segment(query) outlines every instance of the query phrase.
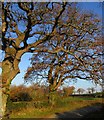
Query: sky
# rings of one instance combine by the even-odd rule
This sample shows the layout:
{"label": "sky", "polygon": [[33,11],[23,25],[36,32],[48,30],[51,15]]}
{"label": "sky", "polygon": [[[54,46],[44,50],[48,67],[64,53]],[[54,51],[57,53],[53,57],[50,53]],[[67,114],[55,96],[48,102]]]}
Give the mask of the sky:
{"label": "sky", "polygon": [[[32,55],[31,53],[27,53],[23,55],[21,59],[21,61],[19,65],[20,70],[20,74],[17,75],[12,82],[12,85],[17,85],[24,84],[24,78],[23,80],[24,74],[25,74],[27,69],[30,65],[29,57],[30,59]],[[102,8],[100,3],[98,2],[80,2],[79,5],[81,8],[81,10],[85,10],[94,11],[92,12],[97,13],[101,18],[102,16]],[[93,84],[91,82],[83,80],[78,80],[77,83],[70,82],[69,84],[71,87],[71,85],[75,86],[76,89],[81,88],[87,89],[89,87],[93,87]],[[97,87],[97,91],[101,90],[101,89],[98,85]]]}

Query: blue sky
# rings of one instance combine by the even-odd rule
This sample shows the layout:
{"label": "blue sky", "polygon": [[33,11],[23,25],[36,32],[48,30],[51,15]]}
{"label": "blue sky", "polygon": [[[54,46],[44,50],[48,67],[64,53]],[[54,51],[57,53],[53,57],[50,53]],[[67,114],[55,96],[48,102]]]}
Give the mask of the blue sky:
{"label": "blue sky", "polygon": [[[21,59],[21,61],[19,65],[20,70],[20,74],[18,74],[12,82],[12,85],[19,85],[24,83],[24,79],[23,78],[27,68],[28,66],[29,68],[30,64],[29,58],[33,55],[31,53],[27,53],[23,55]],[[79,5],[81,8],[81,10],[85,10],[94,11],[92,12],[97,13],[101,18],[102,16],[102,8],[100,3],[98,2],[92,2],[94,3],[90,2],[80,2]],[[77,83],[73,83],[72,81],[69,85],[73,85],[77,88],[76,89],[80,87],[81,88],[87,89],[88,87],[92,87],[93,85],[91,82],[83,80],[78,80]],[[102,89],[98,86],[97,89],[98,90]]]}

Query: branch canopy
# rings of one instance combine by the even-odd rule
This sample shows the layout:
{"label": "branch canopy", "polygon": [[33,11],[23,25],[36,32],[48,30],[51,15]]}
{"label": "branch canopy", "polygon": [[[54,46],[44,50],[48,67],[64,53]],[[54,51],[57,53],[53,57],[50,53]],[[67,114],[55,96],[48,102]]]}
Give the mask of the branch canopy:
{"label": "branch canopy", "polygon": [[[79,79],[91,81],[97,84],[102,84],[102,79],[103,81],[102,74],[102,67],[103,63],[102,58],[102,42],[101,35],[102,37],[101,28],[101,22],[97,15],[94,14],[89,12],[82,12],[77,8],[77,4],[71,4],[69,5],[68,3],[62,7],[62,11],[57,10],[57,7],[61,8],[61,4],[55,4],[53,5],[54,9],[54,13],[52,13],[52,15],[53,19],[47,18],[50,22],[55,23],[54,25],[56,25],[53,31],[52,27],[48,27],[48,31],[52,31],[53,35],[49,40],[45,42],[40,44],[34,49],[32,50],[34,53],[33,57],[31,59],[32,67],[28,69],[25,78],[26,81],[33,80],[45,80],[56,89],[66,80],[75,80]],[[57,13],[56,17],[54,20],[54,15],[55,11]],[[52,25],[48,23],[49,25],[50,26]]]}

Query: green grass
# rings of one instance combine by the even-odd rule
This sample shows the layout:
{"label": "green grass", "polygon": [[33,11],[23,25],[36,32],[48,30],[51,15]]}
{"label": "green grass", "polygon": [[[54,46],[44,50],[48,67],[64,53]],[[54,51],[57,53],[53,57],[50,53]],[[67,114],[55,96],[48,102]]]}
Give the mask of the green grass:
{"label": "green grass", "polygon": [[[59,96],[57,100],[56,98],[55,105],[50,107],[50,106],[47,101],[42,101],[34,102],[36,101],[28,102],[10,102],[9,105],[8,109],[12,110],[11,111],[10,118],[43,118],[47,117],[46,118],[56,113],[56,112],[60,113],[61,112],[69,111],[81,108],[82,107],[91,105],[97,103],[101,103],[102,101],[102,100],[100,97],[99,99],[95,98],[83,98],[73,97],[59,98]],[[35,102],[35,106],[34,104]]]}

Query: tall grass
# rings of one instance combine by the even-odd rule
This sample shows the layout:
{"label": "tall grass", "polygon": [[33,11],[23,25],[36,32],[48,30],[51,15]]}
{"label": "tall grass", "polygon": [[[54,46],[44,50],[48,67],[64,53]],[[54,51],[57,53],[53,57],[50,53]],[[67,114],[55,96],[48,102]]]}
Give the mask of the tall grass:
{"label": "tall grass", "polygon": [[10,118],[42,118],[47,117],[57,112],[71,111],[72,110],[77,109],[82,107],[91,105],[97,103],[101,103],[102,101],[102,99],[98,99],[92,98],[94,99],[89,98],[85,98],[71,97],[64,97],[56,96],[55,102],[54,106],[51,106],[48,102],[47,100],[34,101],[28,102],[9,102],[9,107],[7,108],[11,110],[11,113]]}

